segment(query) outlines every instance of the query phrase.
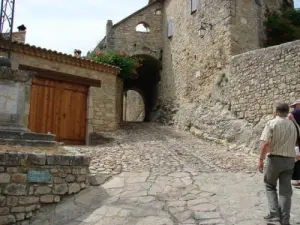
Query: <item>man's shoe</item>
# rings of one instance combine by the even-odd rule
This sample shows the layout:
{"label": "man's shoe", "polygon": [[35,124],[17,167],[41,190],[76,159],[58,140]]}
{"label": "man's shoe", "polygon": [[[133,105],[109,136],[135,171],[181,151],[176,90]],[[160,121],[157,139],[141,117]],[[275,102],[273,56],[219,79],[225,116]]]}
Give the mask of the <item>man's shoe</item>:
{"label": "man's shoe", "polygon": [[278,216],[274,216],[269,214],[270,215],[265,216],[264,219],[265,220],[269,222],[280,222],[280,218]]}

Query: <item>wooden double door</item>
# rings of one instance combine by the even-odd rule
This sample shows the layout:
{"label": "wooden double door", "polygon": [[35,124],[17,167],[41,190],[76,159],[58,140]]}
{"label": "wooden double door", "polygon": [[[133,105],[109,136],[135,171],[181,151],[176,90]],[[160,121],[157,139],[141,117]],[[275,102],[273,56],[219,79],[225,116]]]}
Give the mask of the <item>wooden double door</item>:
{"label": "wooden double door", "polygon": [[35,77],[32,82],[31,97],[29,119],[29,129],[34,132],[42,133],[46,133],[50,132],[56,135],[56,141],[63,142],[68,145],[84,145],[86,137],[86,128],[87,104],[88,86],[43,78]]}

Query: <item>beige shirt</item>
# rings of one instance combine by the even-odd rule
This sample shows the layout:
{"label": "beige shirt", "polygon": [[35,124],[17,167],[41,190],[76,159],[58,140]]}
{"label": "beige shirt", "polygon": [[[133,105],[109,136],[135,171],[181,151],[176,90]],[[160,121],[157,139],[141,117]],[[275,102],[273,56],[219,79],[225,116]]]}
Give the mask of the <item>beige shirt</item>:
{"label": "beige shirt", "polygon": [[295,126],[294,123],[287,118],[285,118],[277,116],[276,118],[269,121],[267,123],[262,133],[260,140],[265,141],[271,141],[271,145],[270,154],[275,155],[277,155],[287,157],[295,157],[296,154],[295,149],[297,137],[297,131]]}

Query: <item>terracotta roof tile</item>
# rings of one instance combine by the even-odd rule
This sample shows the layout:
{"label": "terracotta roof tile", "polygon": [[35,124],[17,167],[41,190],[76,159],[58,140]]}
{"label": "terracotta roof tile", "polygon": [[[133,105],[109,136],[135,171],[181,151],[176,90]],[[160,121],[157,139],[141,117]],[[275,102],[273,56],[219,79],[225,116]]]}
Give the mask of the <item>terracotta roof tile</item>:
{"label": "terracotta roof tile", "polygon": [[[118,67],[102,63],[97,63],[92,61],[92,60],[84,58],[79,58],[69,54],[67,54],[53,50],[48,49],[35,46],[34,45],[26,44],[19,42],[13,42],[12,45],[12,51],[15,52],[22,53],[28,55],[46,59],[48,60],[55,61],[61,63],[72,65],[89,69],[96,70],[113,74],[117,74],[120,72],[120,68]],[[0,41],[0,49],[7,49],[8,43],[7,41],[1,40]]]}

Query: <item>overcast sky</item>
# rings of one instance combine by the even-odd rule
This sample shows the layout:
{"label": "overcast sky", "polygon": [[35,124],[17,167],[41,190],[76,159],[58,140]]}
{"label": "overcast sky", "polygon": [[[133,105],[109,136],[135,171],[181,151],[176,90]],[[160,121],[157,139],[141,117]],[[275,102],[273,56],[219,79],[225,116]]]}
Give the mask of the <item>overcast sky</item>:
{"label": "overcast sky", "polygon": [[[27,27],[26,42],[30,44],[71,54],[75,48],[82,50],[84,56],[87,51],[93,48],[105,35],[105,27],[107,19],[112,19],[115,23],[139,9],[147,4],[148,0],[75,0],[16,0],[14,25],[16,31],[16,27],[23,24]],[[296,7],[300,8],[300,0],[295,0]]]}

